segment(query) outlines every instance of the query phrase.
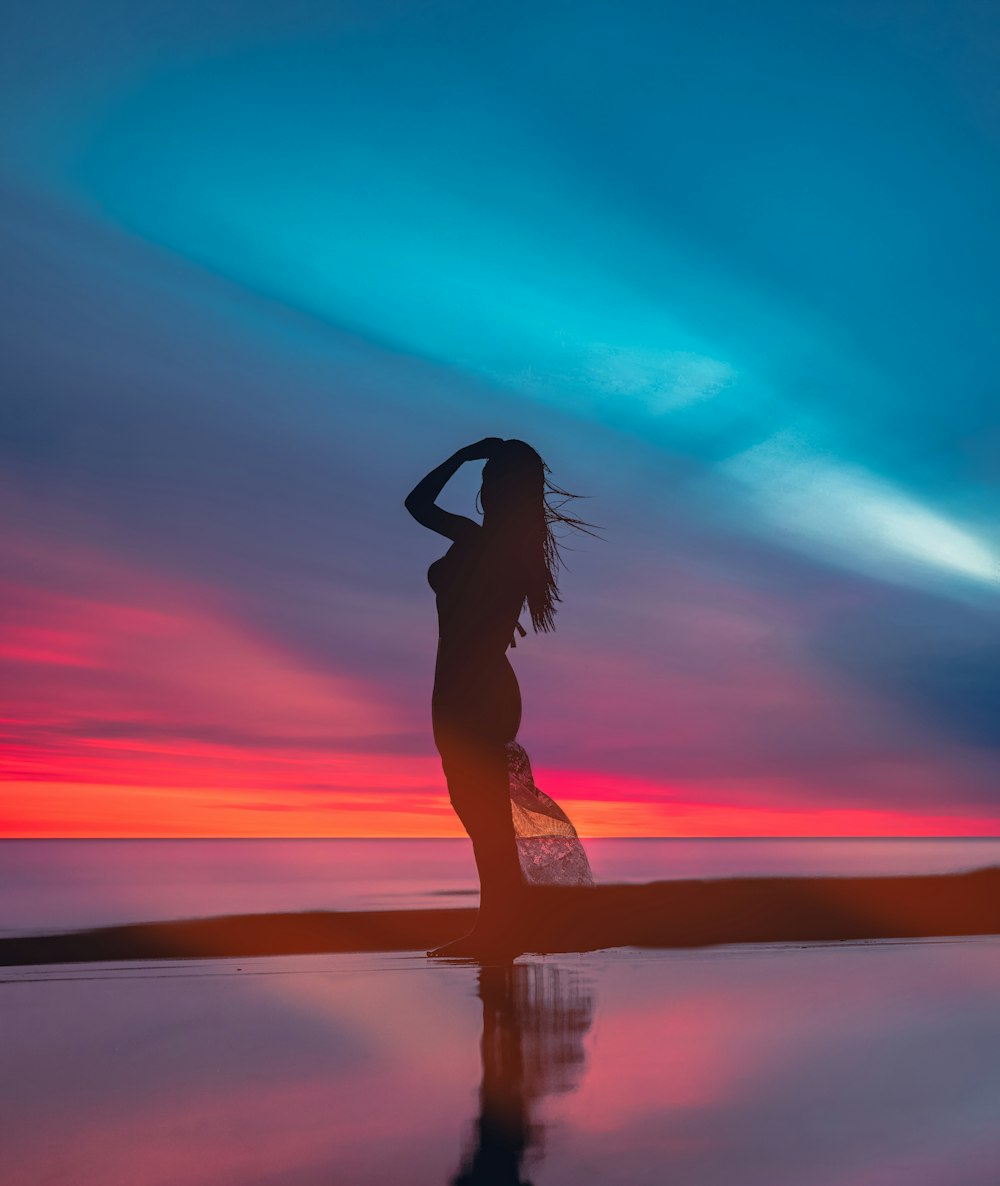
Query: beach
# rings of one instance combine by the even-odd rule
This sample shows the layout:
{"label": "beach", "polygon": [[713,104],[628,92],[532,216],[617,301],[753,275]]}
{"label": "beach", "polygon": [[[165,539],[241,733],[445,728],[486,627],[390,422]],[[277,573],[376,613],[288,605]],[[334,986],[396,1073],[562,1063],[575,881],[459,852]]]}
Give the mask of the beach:
{"label": "beach", "polygon": [[[1000,934],[1000,867],[962,873],[879,877],[783,877],[653,882],[644,885],[532,886],[520,928],[524,953],[587,952],[616,947],[679,948],[737,944],[812,943]],[[181,919],[0,938],[0,966],[100,961],[258,957],[323,953],[425,951],[471,930],[476,909],[442,908],[383,911],[314,911]]]}
{"label": "beach", "polygon": [[[4,1054],[0,1117],[5,1186],[236,1186],[445,1186],[481,1184],[684,1186],[995,1186],[1000,1143],[995,1123],[1000,1043],[1000,866],[968,866],[995,854],[997,842],[623,842],[594,861],[602,873],[675,875],[585,887],[536,887],[526,954],[502,963],[430,959],[425,949],[466,931],[476,915],[462,848],[432,842],[211,843],[18,842],[1,846],[0,1041]],[[273,909],[210,914],[243,902]]]}
{"label": "beach", "polygon": [[[2,986],[4,1181],[10,1186],[170,1186],[181,1181],[202,1186],[374,1186],[385,1183],[439,1186],[456,1180],[573,1184],[797,1186],[994,1186],[1000,1153],[998,1130],[1000,939],[984,938],[850,944],[725,946],[683,951],[616,949],[576,956],[526,957],[504,973],[398,953],[88,964],[6,969]],[[487,1166],[507,1168],[508,1177],[485,1177]]]}
{"label": "beach", "polygon": [[0,53],[0,293],[5,385],[0,404],[0,1186],[1000,1186],[1000,417],[997,400],[1000,5],[984,3],[549,3],[54,0],[7,4]]}

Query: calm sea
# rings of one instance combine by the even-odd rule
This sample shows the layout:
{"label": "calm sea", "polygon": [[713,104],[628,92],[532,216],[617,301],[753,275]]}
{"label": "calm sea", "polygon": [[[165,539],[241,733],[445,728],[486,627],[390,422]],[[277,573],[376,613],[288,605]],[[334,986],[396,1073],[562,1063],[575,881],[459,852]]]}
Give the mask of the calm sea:
{"label": "calm sea", "polygon": [[[246,913],[334,909],[390,909],[475,904],[479,892],[470,844],[465,840],[261,839],[257,840],[0,840],[0,933],[6,935],[136,921]],[[681,878],[714,878],[747,875],[879,875],[952,872],[1000,864],[1000,839],[795,839],[592,839],[585,842],[597,882],[640,882]]]}

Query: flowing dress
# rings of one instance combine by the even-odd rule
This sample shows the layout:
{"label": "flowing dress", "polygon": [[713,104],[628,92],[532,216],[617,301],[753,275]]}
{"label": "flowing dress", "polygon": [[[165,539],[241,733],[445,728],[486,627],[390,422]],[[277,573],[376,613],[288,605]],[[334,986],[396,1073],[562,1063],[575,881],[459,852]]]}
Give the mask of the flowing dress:
{"label": "flowing dress", "polygon": [[571,821],[554,800],[535,785],[527,751],[515,740],[520,723],[521,703],[516,677],[505,653],[508,646],[517,646],[509,628],[523,606],[524,596],[514,605],[511,581],[495,568],[502,551],[477,548],[462,538],[428,568],[427,579],[436,596],[439,624],[439,636],[432,707],[435,741],[442,756],[468,746],[504,747],[512,823],[522,875],[530,885],[593,885],[588,857]]}

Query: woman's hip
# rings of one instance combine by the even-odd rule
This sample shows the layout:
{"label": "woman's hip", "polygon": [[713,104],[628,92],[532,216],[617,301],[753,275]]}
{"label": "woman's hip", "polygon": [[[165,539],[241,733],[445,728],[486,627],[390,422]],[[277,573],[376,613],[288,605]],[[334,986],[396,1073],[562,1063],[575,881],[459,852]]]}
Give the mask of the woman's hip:
{"label": "woman's hip", "polygon": [[501,745],[514,739],[520,726],[522,707],[519,686],[510,668],[510,677],[478,681],[471,686],[465,681],[452,682],[439,676],[436,680],[432,697],[432,718],[435,741],[439,749],[481,744]]}

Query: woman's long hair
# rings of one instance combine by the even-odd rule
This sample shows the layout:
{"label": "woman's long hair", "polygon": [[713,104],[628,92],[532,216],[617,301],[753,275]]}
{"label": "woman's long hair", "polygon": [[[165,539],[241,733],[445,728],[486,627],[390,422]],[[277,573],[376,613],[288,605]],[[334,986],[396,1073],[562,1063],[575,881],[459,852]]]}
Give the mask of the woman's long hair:
{"label": "woman's long hair", "polygon": [[539,454],[522,440],[506,440],[484,466],[481,496],[490,503],[490,516],[501,525],[504,536],[510,539],[522,563],[527,591],[526,596],[535,633],[553,631],[556,603],[561,601],[558,588],[558,572],[563,563],[558,541],[553,530],[555,524],[562,523],[594,536],[589,528],[595,526],[565,513],[562,509],[572,498],[588,497],[570,493],[551,482],[548,476],[551,471]]}

